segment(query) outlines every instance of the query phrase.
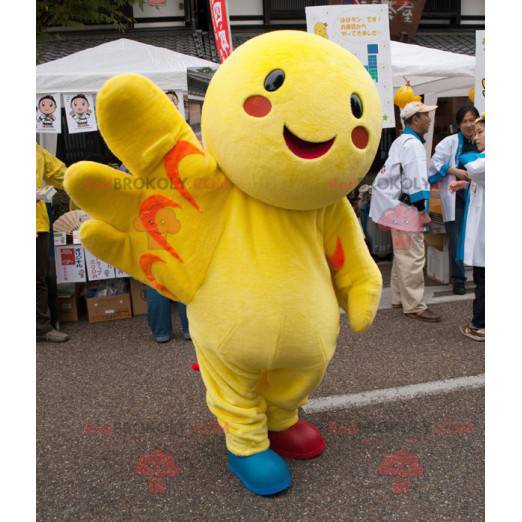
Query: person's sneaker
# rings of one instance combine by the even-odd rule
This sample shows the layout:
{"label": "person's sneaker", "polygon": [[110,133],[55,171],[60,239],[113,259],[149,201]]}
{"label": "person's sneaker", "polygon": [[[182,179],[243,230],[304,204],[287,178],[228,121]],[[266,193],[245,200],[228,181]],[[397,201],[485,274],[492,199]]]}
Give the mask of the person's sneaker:
{"label": "person's sneaker", "polygon": [[481,342],[485,342],[485,329],[476,329],[472,327],[469,324],[464,326],[458,327],[463,335],[475,341]]}
{"label": "person's sneaker", "polygon": [[171,339],[171,337],[169,336],[159,336],[161,337],[156,337],[155,339],[157,343],[161,343],[160,344],[169,342]]}
{"label": "person's sneaker", "polygon": [[453,285],[453,293],[456,295],[464,295],[466,294],[466,290],[465,286],[461,285]]}
{"label": "person's sneaker", "polygon": [[408,317],[426,322],[434,323],[437,322],[441,322],[441,317],[433,312],[428,308],[419,312],[409,313],[404,314]]}
{"label": "person's sneaker", "polygon": [[184,338],[186,341],[190,341],[192,340],[189,332],[183,334]]}
{"label": "person's sneaker", "polygon": [[66,333],[53,329],[41,335],[37,335],[36,342],[65,342],[69,340],[69,336]]}

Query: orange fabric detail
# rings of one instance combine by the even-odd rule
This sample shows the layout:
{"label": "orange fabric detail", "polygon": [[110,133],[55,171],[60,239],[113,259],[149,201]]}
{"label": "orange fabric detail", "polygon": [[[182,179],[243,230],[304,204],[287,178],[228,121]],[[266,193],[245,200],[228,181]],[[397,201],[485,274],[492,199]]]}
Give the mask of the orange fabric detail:
{"label": "orange fabric detail", "polygon": [[191,154],[197,154],[204,155],[203,151],[189,142],[185,141],[179,141],[167,154],[164,159],[164,165],[169,178],[183,198],[189,202],[192,206],[200,211],[200,207],[194,198],[186,188],[180,177],[179,168],[179,164],[184,157]]}
{"label": "orange fabric detail", "polygon": [[171,292],[154,277],[152,270],[153,265],[157,262],[162,263],[166,263],[161,258],[153,254],[146,253],[141,255],[139,260],[140,266],[146,277],[153,287],[160,292],[166,293],[172,296],[173,301],[177,299]]}
{"label": "orange fabric detail", "polygon": [[143,200],[140,206],[140,219],[145,229],[155,241],[158,244],[164,249],[181,262],[183,262],[180,256],[174,248],[169,244],[167,240],[158,228],[156,217],[156,214],[161,210],[167,207],[174,207],[181,208],[178,204],[172,200],[161,195],[154,195]]}
{"label": "orange fabric detail", "polygon": [[336,248],[334,252],[331,256],[327,255],[327,259],[330,266],[332,270],[337,271],[341,270],[343,268],[345,261],[343,246],[340,238],[338,236],[337,239]]}

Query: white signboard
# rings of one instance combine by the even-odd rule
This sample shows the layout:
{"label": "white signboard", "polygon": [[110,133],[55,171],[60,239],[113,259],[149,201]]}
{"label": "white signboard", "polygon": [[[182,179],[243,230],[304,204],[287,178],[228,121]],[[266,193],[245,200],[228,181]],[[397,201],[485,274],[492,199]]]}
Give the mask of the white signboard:
{"label": "white signboard", "polygon": [[41,133],[61,133],[61,115],[60,94],[42,94],[36,96],[36,132]]}
{"label": "white signboard", "polygon": [[84,254],[84,248],[80,245],[70,245],[68,246],[61,246],[55,247],[55,261],[57,280],[57,284],[66,283],[86,282],[86,274]]}
{"label": "white signboard", "polygon": [[93,95],[84,93],[63,94],[64,106],[66,113],[68,130],[69,134],[96,131],[97,129],[97,124],[95,114],[95,109]]}
{"label": "white signboard", "polygon": [[111,279],[115,277],[114,267],[107,263],[94,256],[87,250],[85,250],[85,254],[87,271],[87,276],[89,281],[94,281],[98,280]]}
{"label": "white signboard", "polygon": [[475,80],[475,95],[474,104],[481,115],[485,110],[485,30],[476,31],[476,57]]}
{"label": "white signboard", "polygon": [[356,56],[366,69],[376,84],[381,101],[383,114],[383,128],[390,128],[395,127],[395,121],[393,101],[393,91],[388,4],[378,4],[376,5],[345,5],[306,7],[307,31],[324,37],[338,44]]}
{"label": "white signboard", "polygon": [[115,277],[116,278],[121,278],[130,277],[130,274],[127,273],[123,271],[116,267],[114,267]]}

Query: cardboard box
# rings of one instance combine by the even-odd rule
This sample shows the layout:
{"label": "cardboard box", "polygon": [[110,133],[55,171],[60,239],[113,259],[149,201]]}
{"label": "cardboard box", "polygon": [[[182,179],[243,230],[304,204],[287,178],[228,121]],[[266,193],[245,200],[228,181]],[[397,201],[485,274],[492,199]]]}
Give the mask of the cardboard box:
{"label": "cardboard box", "polygon": [[68,283],[64,284],[57,285],[58,296],[57,294],[57,300],[59,319],[60,322],[70,322],[77,321],[83,314],[85,310],[84,300],[80,297],[81,295],[80,284]]}
{"label": "cardboard box", "polygon": [[58,306],[59,320],[61,323],[66,322],[71,322],[76,321],[80,318],[79,309],[79,298],[76,294],[71,296],[58,296],[57,300]]}
{"label": "cardboard box", "polygon": [[434,189],[432,189],[430,193],[429,209],[430,213],[443,215],[442,214],[442,206],[440,198],[440,194],[438,190]]}
{"label": "cardboard box", "polygon": [[432,232],[427,232],[429,233],[424,234],[424,237],[426,245],[431,246],[442,252],[444,248],[447,238],[446,234],[436,234]]}
{"label": "cardboard box", "polygon": [[142,315],[147,314],[147,303],[146,292],[148,287],[144,284],[132,278],[130,280],[130,290],[132,302],[133,316]]}
{"label": "cardboard box", "polygon": [[89,323],[98,322],[130,318],[132,315],[131,303],[129,293],[126,293],[117,295],[88,298],[86,299]]}
{"label": "cardboard box", "polygon": [[443,250],[441,251],[430,245],[427,246],[426,259],[426,274],[432,279],[444,284],[449,284],[450,280],[449,252],[448,250],[447,241],[445,241]]}

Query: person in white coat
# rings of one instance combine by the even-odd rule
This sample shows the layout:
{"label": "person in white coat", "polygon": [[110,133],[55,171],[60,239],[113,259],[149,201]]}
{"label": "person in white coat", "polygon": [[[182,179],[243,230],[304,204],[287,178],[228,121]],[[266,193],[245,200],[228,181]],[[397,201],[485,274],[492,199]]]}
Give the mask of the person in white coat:
{"label": "person in white coat", "polygon": [[473,267],[473,277],[475,285],[475,299],[473,303],[473,316],[470,323],[460,328],[461,332],[466,336],[477,341],[485,341],[485,118],[477,120],[474,140],[479,152],[465,154],[460,158],[469,177],[470,181],[456,181],[449,185],[452,191],[462,189],[466,184],[466,203],[460,241],[457,253],[457,259]]}
{"label": "person in white coat", "polygon": [[404,314],[408,317],[428,322],[439,322],[442,318],[427,308],[424,299],[424,275],[423,270],[425,262],[424,228],[430,221],[428,206],[430,194],[427,159],[423,136],[428,132],[431,121],[429,113],[438,107],[427,106],[419,102],[411,102],[402,109],[401,114],[405,128],[403,134],[392,143],[387,160],[372,185],[372,195],[370,207],[370,217],[376,223],[391,229],[393,249],[393,260],[391,280],[392,304],[394,308],[402,308]]}
{"label": "person in white coat", "polygon": [[430,163],[429,174],[429,180],[432,185],[436,183],[440,186],[440,196],[445,226],[448,237],[448,246],[450,261],[451,280],[454,294],[462,295],[466,293],[465,285],[466,281],[465,272],[463,263],[457,260],[456,256],[462,222],[464,214],[465,200],[465,190],[459,190],[455,192],[449,190],[449,184],[459,179],[467,179],[467,173],[462,167],[460,159],[463,154],[478,151],[472,139],[475,131],[474,122],[480,116],[477,110],[473,105],[469,104],[460,108],[456,114],[456,122],[459,129],[457,133],[443,139],[436,147]]}

